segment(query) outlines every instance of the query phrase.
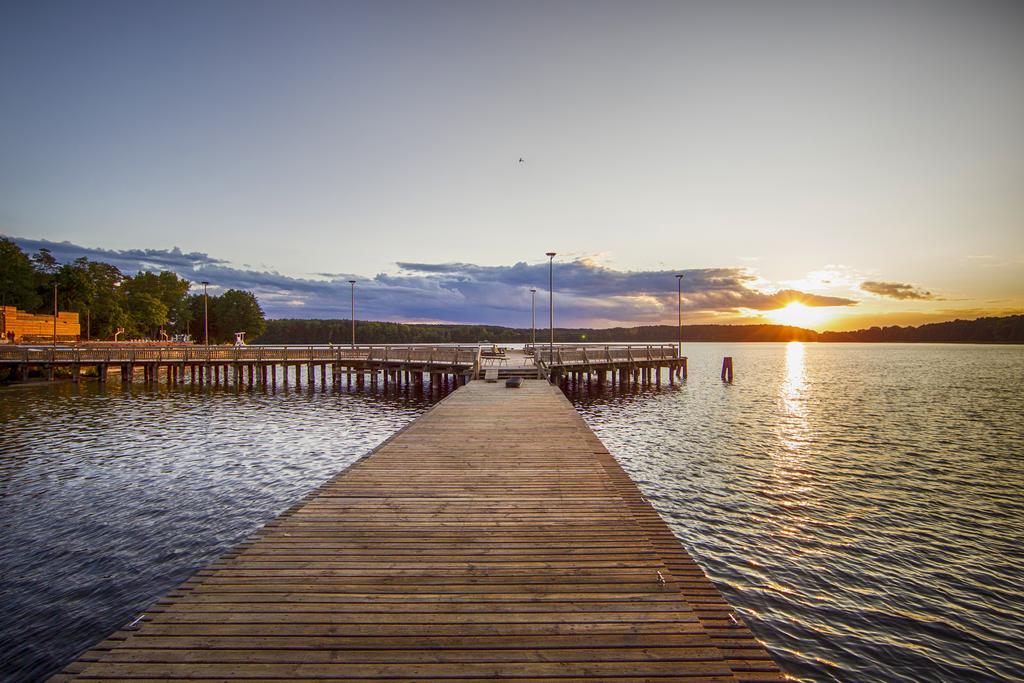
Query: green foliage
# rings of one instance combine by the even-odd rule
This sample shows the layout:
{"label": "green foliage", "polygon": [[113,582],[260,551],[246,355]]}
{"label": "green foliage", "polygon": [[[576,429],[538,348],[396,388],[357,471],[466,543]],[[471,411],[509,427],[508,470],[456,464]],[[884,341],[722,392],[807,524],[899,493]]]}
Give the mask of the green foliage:
{"label": "green foliage", "polygon": [[128,313],[127,306],[121,287],[124,277],[118,268],[109,264],[89,260],[84,267],[94,287],[94,299],[88,303],[86,324],[91,339],[112,339],[118,328],[128,328],[132,326]]}
{"label": "green foliage", "polygon": [[12,241],[6,238],[0,238],[0,305],[14,306],[23,310],[34,311],[41,305],[42,301],[37,292],[36,274],[32,262],[24,252]]}
{"label": "green foliage", "polygon": [[123,288],[130,310],[147,310],[151,313],[155,312],[150,303],[135,302],[138,297],[152,297],[161,303],[165,312],[162,319],[157,324],[157,328],[168,326],[168,332],[176,331],[183,332],[192,315],[186,300],[191,285],[188,281],[169,271],[152,272],[143,271],[124,280]]}
{"label": "green foliage", "polygon": [[246,339],[250,341],[260,336],[266,328],[264,314],[256,298],[251,292],[229,289],[219,296],[210,298],[210,329],[211,343],[221,343],[234,341],[235,332],[246,332]]}
{"label": "green foliage", "polygon": [[138,293],[133,295],[128,299],[129,325],[127,331],[130,336],[144,336],[152,338],[159,338],[159,329],[167,322],[168,308],[161,300],[149,293]]}

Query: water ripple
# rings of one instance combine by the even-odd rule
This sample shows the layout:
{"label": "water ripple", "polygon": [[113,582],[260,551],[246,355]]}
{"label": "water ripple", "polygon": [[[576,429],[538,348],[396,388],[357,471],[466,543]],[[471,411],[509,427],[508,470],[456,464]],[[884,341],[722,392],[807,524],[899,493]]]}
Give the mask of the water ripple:
{"label": "water ripple", "polygon": [[[569,393],[584,416],[711,577],[792,676],[809,681],[1014,681],[1024,679],[1024,471],[1024,348],[1018,346],[690,344],[691,379],[681,387],[621,393],[573,389]],[[724,354],[735,357],[736,382],[723,386],[716,373]]]}
{"label": "water ripple", "polygon": [[303,391],[169,390],[65,385],[14,386],[0,390],[0,600],[0,681],[37,681],[139,614],[158,596],[168,591],[429,407],[429,399],[413,394]]}

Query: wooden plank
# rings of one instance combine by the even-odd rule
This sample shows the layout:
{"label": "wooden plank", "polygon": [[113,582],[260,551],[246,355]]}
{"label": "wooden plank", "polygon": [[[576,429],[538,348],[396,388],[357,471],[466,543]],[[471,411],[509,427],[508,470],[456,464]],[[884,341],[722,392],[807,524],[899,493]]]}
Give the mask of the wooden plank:
{"label": "wooden plank", "polygon": [[134,629],[93,649],[61,674],[61,680],[147,681],[366,680],[632,680],[729,681],[781,680],[780,671],[563,396],[546,382],[528,381],[517,392],[478,380],[456,391],[420,419],[265,526],[250,539],[156,602]]}

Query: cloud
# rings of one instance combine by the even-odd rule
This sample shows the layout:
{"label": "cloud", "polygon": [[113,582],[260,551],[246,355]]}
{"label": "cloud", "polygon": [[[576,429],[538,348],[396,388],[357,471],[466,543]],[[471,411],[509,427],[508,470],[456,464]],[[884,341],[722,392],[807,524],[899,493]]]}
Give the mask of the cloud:
{"label": "cloud", "polygon": [[873,281],[865,281],[860,284],[860,290],[884,297],[892,298],[900,300],[934,300],[939,299],[939,297],[912,284],[891,282]]}
{"label": "cloud", "polygon": [[[546,320],[548,262],[490,266],[456,262],[450,263],[398,262],[398,271],[369,277],[350,273],[320,273],[307,277],[294,277],[271,270],[240,268],[201,252],[186,253],[177,248],[169,250],[109,250],[80,247],[71,243],[13,238],[25,251],[48,247],[62,263],[82,256],[111,263],[127,273],[153,269],[169,269],[195,283],[207,279],[214,293],[231,288],[250,290],[256,294],[269,317],[338,318],[349,317],[350,280],[356,280],[356,312],[358,318],[420,322],[439,321],[526,326],[530,324],[531,288],[537,288],[538,324]],[[604,326],[674,322],[677,302],[675,270],[625,271],[607,267],[586,256],[554,263],[555,315],[559,325]],[[683,270],[683,306],[691,320],[746,316],[749,312],[777,309],[797,300],[807,306],[853,306],[856,300],[816,294],[790,288],[764,292],[757,276],[742,266]]]}
{"label": "cloud", "polygon": [[208,265],[227,264],[225,260],[213,258],[202,252],[183,252],[177,247],[169,250],[147,249],[113,250],[85,247],[67,241],[57,242],[19,238],[12,238],[25,252],[34,253],[44,248],[50,250],[58,262],[65,263],[81,257],[112,264],[127,272],[152,269],[166,269],[178,272],[197,269]]}

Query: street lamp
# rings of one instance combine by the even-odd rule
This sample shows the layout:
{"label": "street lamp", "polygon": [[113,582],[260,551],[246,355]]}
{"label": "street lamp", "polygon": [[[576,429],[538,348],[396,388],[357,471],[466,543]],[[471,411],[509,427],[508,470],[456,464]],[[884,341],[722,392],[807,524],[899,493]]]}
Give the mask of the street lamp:
{"label": "street lamp", "polygon": [[357,280],[349,280],[351,287],[351,345],[354,350],[355,347],[355,304],[354,287]]}
{"label": "street lamp", "polygon": [[207,288],[210,283],[207,281],[202,281],[201,283],[204,287],[204,346],[208,346],[208,292]]}
{"label": "street lamp", "polygon": [[682,319],[681,296],[681,287],[683,276],[683,274],[677,274],[678,290],[678,356],[682,358]]}
{"label": "street lamp", "polygon": [[536,288],[531,288],[532,301],[531,308],[531,344],[533,345],[535,354],[536,348],[536,296]]}
{"label": "street lamp", "polygon": [[553,323],[553,259],[557,254],[554,252],[545,252],[549,259],[549,326],[550,330],[549,345],[549,357],[548,364],[550,377],[550,367],[553,362],[554,357],[553,352],[554,328]]}

